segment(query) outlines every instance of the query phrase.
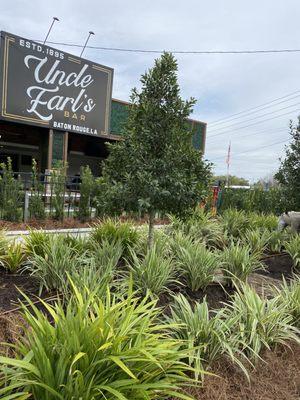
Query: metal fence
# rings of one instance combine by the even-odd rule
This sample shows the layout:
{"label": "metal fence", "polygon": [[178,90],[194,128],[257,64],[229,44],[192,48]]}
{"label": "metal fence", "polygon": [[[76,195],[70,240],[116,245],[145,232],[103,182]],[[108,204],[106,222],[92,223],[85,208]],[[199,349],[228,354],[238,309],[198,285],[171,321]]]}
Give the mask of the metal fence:
{"label": "metal fence", "polygon": [[[21,218],[24,222],[32,217],[29,205],[33,196],[39,196],[43,201],[46,217],[52,217],[55,213],[55,199],[57,195],[55,189],[55,183],[50,173],[37,174],[35,179],[32,173],[14,172],[13,175],[20,185],[20,189],[18,194],[20,202],[16,200],[16,206],[18,213],[21,209]],[[80,198],[80,176],[68,176],[60,178],[63,179],[63,184],[59,196],[63,201],[64,217],[75,217],[78,210]],[[0,204],[0,219],[3,219],[3,204]],[[93,216],[95,210],[90,206],[90,216]],[[3,186],[2,191],[5,191],[5,186]],[[0,189],[0,199],[2,194]]]}

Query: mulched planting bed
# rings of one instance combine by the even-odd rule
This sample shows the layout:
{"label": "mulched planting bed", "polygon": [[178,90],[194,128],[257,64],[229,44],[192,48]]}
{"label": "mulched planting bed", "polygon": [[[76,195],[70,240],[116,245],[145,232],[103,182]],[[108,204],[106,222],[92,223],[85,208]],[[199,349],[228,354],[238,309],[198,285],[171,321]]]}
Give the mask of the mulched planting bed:
{"label": "mulched planting bed", "polygon": [[281,346],[274,351],[268,351],[263,354],[264,361],[259,362],[255,369],[250,375],[250,383],[242,372],[228,361],[222,360],[212,367],[212,372],[217,376],[205,376],[204,388],[194,388],[188,391],[197,400],[299,400],[300,396],[300,346],[296,344],[290,344],[289,348]]}
{"label": "mulched planting bed", "polygon": [[12,309],[18,306],[19,302],[22,298],[21,291],[28,296],[33,299],[38,295],[39,291],[39,282],[35,279],[27,274],[10,274],[5,272],[4,270],[0,269],[0,315],[4,312]]}
{"label": "mulched planting bed", "polygon": [[258,273],[276,279],[282,279],[283,276],[286,280],[292,278],[293,272],[293,267],[292,269],[293,263],[291,257],[287,254],[281,253],[281,254],[269,256],[263,259],[266,269],[264,270],[258,271]]}
{"label": "mulched planting bed", "polygon": [[[99,222],[99,219],[93,219],[86,222],[81,222],[73,218],[65,218],[64,221],[59,221],[51,219],[41,220],[30,220],[26,222],[12,222],[0,220],[0,229],[10,230],[14,231],[15,230],[42,229],[52,230],[59,229],[73,229],[84,228],[89,227],[95,223]],[[130,221],[136,224],[136,225],[140,225],[148,222],[147,218],[142,218],[136,219],[128,217],[118,217],[118,219],[123,222],[126,221]],[[169,223],[169,219],[155,219],[155,224],[160,225]]]}
{"label": "mulched planting bed", "polygon": [[[260,361],[250,375],[250,383],[241,370],[227,360],[222,359],[212,366],[211,370],[215,375],[205,377],[204,388],[191,388],[188,392],[197,400],[300,400],[300,346],[296,344],[290,344],[290,348],[281,346],[272,351],[266,351],[262,356],[265,362]],[[27,274],[9,274],[0,268],[0,355],[13,355],[13,350],[1,344],[2,342],[13,343],[24,334],[24,322],[19,310],[15,310],[18,306],[22,296],[18,289],[27,294],[34,301],[39,291],[39,283],[32,277]],[[264,261],[267,270],[250,275],[249,282],[260,293],[266,294],[268,287],[281,284],[283,275],[286,279],[292,278],[292,260],[287,254],[268,256]],[[221,285],[213,284],[203,291],[191,292],[181,288],[177,289],[177,293],[181,292],[189,297],[191,301],[201,301],[205,296],[211,309],[222,307],[223,303],[228,301],[233,291],[229,289],[224,290]],[[171,294],[162,294],[159,300],[159,306],[163,307],[166,314],[170,313]],[[50,298],[50,293],[42,293],[42,298]]]}

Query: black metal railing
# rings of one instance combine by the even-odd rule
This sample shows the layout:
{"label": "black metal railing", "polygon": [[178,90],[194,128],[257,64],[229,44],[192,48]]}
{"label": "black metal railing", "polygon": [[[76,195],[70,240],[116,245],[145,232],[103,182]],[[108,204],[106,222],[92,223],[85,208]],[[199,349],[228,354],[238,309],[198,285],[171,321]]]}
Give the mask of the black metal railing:
{"label": "black metal railing", "polygon": [[[79,175],[71,176],[60,176],[59,182],[54,179],[53,175],[45,173],[43,174],[38,174],[34,177],[32,173],[20,172],[12,172],[15,179],[19,184],[19,188],[17,196],[19,198],[15,200],[16,216],[21,213],[21,220],[25,221],[33,217],[30,206],[30,202],[34,196],[39,196],[43,203],[46,217],[55,217],[56,209],[55,203],[59,196],[60,202],[63,202],[63,213],[64,217],[72,217],[76,216],[79,209],[80,193],[80,185],[81,181]],[[0,187],[0,219],[7,219],[4,201],[3,200],[5,196],[10,196],[7,189],[3,183]],[[93,210],[90,205],[90,216],[92,216]],[[59,191],[56,187],[60,184]]]}

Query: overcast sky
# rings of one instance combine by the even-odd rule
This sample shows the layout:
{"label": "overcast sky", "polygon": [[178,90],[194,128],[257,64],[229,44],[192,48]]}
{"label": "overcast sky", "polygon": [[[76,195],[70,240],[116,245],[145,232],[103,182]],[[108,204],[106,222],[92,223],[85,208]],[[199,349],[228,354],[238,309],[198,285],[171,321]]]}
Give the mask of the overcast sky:
{"label": "overcast sky", "polygon": [[[73,43],[84,43],[89,29],[97,34],[91,38],[90,44],[108,47],[168,50],[230,50],[300,48],[299,36],[299,0],[253,0],[248,2],[239,0],[187,0],[183,2],[171,0],[88,1],[52,0],[48,2],[40,1],[0,0],[0,29],[32,39],[44,39],[53,16],[60,18],[50,36],[49,41]],[[231,173],[254,180],[274,172],[278,166],[278,159],[283,153],[284,141],[289,139],[288,120],[295,119],[300,111],[300,53],[285,53],[281,54],[209,55],[178,55],[179,77],[183,97],[196,97],[197,103],[192,117],[209,123],[205,157],[215,162],[215,173],[226,174],[225,160],[229,141],[231,140]],[[128,100],[131,88],[138,85],[140,74],[152,65],[156,55],[114,52],[86,49],[85,58],[113,67],[115,71],[114,78],[113,97]],[[217,125],[212,122],[260,105],[290,94],[299,91],[255,113],[238,115],[232,120]],[[60,47],[65,50],[78,55],[81,49]]]}

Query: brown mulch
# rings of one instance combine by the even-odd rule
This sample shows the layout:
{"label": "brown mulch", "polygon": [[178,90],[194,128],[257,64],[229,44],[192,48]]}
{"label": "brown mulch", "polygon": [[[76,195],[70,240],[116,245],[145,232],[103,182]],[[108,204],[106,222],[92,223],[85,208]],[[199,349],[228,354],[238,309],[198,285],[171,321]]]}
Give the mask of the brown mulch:
{"label": "brown mulch", "polygon": [[6,344],[15,344],[20,337],[24,335],[26,328],[26,324],[20,313],[12,313],[7,315],[3,315],[2,316],[0,312],[0,355],[5,356],[13,356],[14,352],[12,347],[11,347]]}
{"label": "brown mulch", "polygon": [[189,394],[193,395],[196,400],[300,400],[300,346],[296,344],[291,344],[290,348],[281,346],[275,351],[267,351],[263,356],[265,362],[260,361],[256,368],[250,375],[250,382],[246,379],[245,375],[228,361],[224,360],[217,363],[212,371],[218,376],[206,376],[204,382],[204,388],[194,388],[189,390]]}
{"label": "brown mulch", "polygon": [[[80,222],[79,220],[72,218],[65,218],[64,221],[58,221],[53,219],[37,220],[30,220],[26,222],[12,222],[0,220],[0,230],[8,230],[12,231],[17,230],[40,229],[54,230],[57,229],[74,229],[90,227],[92,225],[100,221],[99,219],[92,219],[86,222]],[[127,221],[131,221],[137,225],[140,225],[148,222],[148,218],[139,218],[139,219],[122,216],[119,219],[123,222]],[[169,223],[169,219],[156,219],[155,224],[161,225]]]}
{"label": "brown mulch", "polygon": [[24,299],[20,291],[28,296],[33,299],[39,294],[39,284],[38,280],[27,274],[11,274],[0,268],[0,314],[5,311],[12,309],[19,305],[20,301]]}
{"label": "brown mulch", "polygon": [[262,275],[268,276],[277,279],[282,279],[283,276],[286,280],[292,278],[293,274],[293,263],[291,257],[287,254],[282,253],[280,254],[272,255],[265,258],[263,261],[265,265],[265,270],[257,271]]}

